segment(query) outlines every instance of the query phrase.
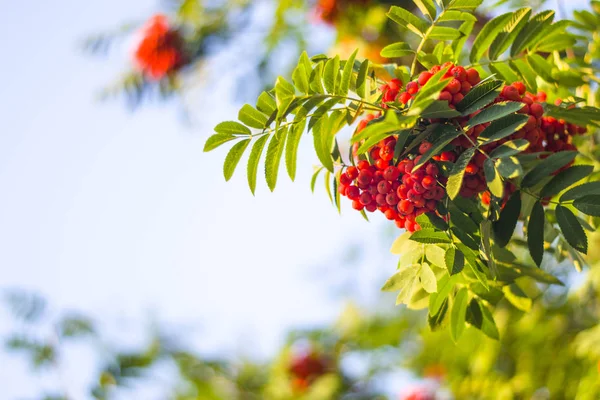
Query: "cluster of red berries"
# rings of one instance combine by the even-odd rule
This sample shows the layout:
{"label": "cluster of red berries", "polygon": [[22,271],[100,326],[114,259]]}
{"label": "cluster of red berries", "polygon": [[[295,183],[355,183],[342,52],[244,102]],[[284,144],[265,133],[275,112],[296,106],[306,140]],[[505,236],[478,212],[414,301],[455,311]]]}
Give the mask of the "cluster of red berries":
{"label": "cluster of red berries", "polygon": [[305,391],[310,385],[313,382],[318,378],[326,373],[328,368],[328,363],[324,358],[314,353],[302,353],[304,354],[295,355],[289,366],[289,372],[292,376],[292,384],[297,391]]}
{"label": "cluster of red berries", "polygon": [[[419,161],[420,155],[413,159],[407,158],[401,161],[396,165],[390,164],[393,158],[396,141],[395,136],[390,136],[379,143],[370,150],[370,156],[374,163],[373,165],[366,160],[359,161],[356,166],[350,166],[340,175],[339,193],[352,201],[352,207],[357,210],[365,210],[369,212],[381,211],[390,220],[394,220],[397,226],[412,232],[419,229],[419,225],[415,221],[416,217],[426,212],[435,212],[439,201],[444,197],[445,192],[440,184],[445,178],[440,176],[438,166],[432,162],[427,162],[419,169],[412,172],[415,163]],[[430,149],[428,144],[423,143],[418,150],[422,154]]]}
{"label": "cluster of red berries", "polygon": [[166,16],[162,15],[156,15],[150,19],[142,30],[142,37],[134,54],[135,62],[140,71],[149,79],[154,80],[159,80],[168,74],[178,69],[185,64],[185,58],[183,50],[183,41],[178,31],[171,27]]}
{"label": "cluster of red berries", "polygon": [[369,2],[369,0],[318,0],[316,7],[316,13],[319,18],[325,22],[332,24],[337,20],[347,6],[354,3],[362,4],[363,5]]}

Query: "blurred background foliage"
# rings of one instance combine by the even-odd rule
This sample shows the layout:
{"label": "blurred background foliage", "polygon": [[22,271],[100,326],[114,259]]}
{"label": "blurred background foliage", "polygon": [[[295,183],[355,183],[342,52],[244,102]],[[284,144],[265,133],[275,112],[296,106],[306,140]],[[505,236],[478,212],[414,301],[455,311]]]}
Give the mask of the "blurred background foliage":
{"label": "blurred background foliage", "polygon": [[[145,331],[145,346],[130,346],[111,337],[91,317],[75,312],[52,312],[41,296],[18,290],[7,292],[5,300],[15,318],[9,335],[3,339],[7,351],[26,357],[35,374],[56,376],[54,390],[39,395],[41,399],[73,399],[68,392],[70,377],[64,377],[64,352],[71,347],[85,346],[100,360],[91,375],[88,393],[96,399],[137,398],[134,388],[159,385],[162,399],[380,399],[600,399],[600,235],[592,234],[588,267],[580,275],[564,272],[564,288],[522,281],[520,286],[534,301],[523,305],[524,312],[500,296],[495,318],[500,332],[500,341],[493,341],[470,327],[455,345],[446,328],[432,332],[426,325],[426,311],[388,309],[364,310],[350,303],[332,325],[292,331],[275,359],[258,361],[237,357],[199,354],[182,339],[186,332],[168,333],[173,329],[153,323]],[[123,96],[133,108],[150,99],[167,99],[195,88],[194,79],[219,79],[218,75],[207,78],[205,69],[215,54],[251,33],[258,43],[253,60],[237,60],[255,66],[251,75],[260,79],[259,89],[272,82],[275,70],[296,60],[301,50],[312,46],[311,37],[318,28],[333,37],[330,48],[320,43],[320,51],[339,54],[343,57],[359,47],[361,56],[383,64],[389,61],[378,54],[386,44],[406,39],[384,16],[391,3],[411,9],[413,1],[334,0],[265,2],[242,0],[209,1],[191,0],[161,2],[160,11],[169,20],[169,28],[181,37],[183,61],[160,77],[148,77],[133,58],[123,74],[102,93],[104,97]],[[102,55],[121,50],[128,40],[138,44],[147,19],[125,24],[113,31],[89,36],[82,45],[88,53]],[[588,64],[598,68],[600,8],[594,1],[590,9],[574,13],[573,29],[588,39]],[[483,4],[476,32],[499,8],[523,6],[540,7],[544,3],[515,0]],[[155,378],[163,371],[168,371],[168,383]],[[567,17],[558,1],[559,17]],[[399,390],[397,382],[406,382]],[[565,267],[566,260],[555,268]]]}

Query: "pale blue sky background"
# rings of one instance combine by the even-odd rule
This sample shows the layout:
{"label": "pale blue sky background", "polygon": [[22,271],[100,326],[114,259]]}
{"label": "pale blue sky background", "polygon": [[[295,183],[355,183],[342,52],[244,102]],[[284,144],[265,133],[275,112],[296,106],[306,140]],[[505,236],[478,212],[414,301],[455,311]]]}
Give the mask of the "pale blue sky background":
{"label": "pale blue sky background", "polygon": [[[395,267],[394,261],[380,250],[388,248],[393,237],[382,234],[381,217],[369,224],[346,205],[342,218],[336,214],[319,184],[317,195],[310,194],[309,183],[314,157],[307,139],[301,149],[297,181],[292,185],[282,169],[277,190],[271,194],[261,180],[255,198],[248,191],[243,163],[231,182],[225,184],[221,173],[225,150],[202,153],[203,144],[215,124],[238,114],[230,82],[208,75],[208,92],[218,94],[209,98],[192,97],[188,102],[194,125],[184,125],[175,104],[149,105],[134,113],[128,112],[121,101],[98,103],[93,98],[100,88],[117,76],[127,62],[127,47],[121,47],[106,60],[83,56],[77,47],[79,39],[127,21],[146,18],[158,9],[156,0],[51,1],[16,2],[0,0],[0,77],[0,288],[18,287],[42,292],[57,309],[75,308],[91,314],[118,333],[127,332],[135,339],[135,327],[155,314],[160,321],[178,326],[198,349],[211,352],[226,351],[262,357],[274,352],[288,327],[324,323],[338,315],[345,296],[332,295],[332,289],[369,303],[379,300],[378,288]],[[44,381],[25,385],[26,364],[0,353],[0,400],[35,394]],[[368,251],[353,268],[345,266],[345,252],[355,244],[364,244]],[[0,335],[8,330],[8,315],[0,310]],[[73,382],[73,394],[81,393],[82,384]],[[76,362],[66,372],[82,373]],[[230,57],[226,54],[217,59],[217,65]]]}

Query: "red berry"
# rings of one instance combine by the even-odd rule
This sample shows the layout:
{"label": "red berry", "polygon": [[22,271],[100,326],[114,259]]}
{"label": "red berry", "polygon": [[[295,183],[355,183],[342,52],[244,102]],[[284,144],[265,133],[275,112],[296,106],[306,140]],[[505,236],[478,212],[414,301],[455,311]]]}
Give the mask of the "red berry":
{"label": "red berry", "polygon": [[370,166],[369,162],[365,160],[361,160],[358,164],[357,166],[359,171],[365,170],[369,168]]}
{"label": "red berry", "polygon": [[363,210],[364,206],[361,202],[357,200],[353,200],[352,205],[353,209],[360,211]]}
{"label": "red berry", "polygon": [[445,90],[441,92],[438,98],[438,100],[445,101],[451,101],[453,97],[451,93]]}
{"label": "red berry", "polygon": [[383,170],[387,168],[389,166],[389,162],[388,161],[381,158],[377,160],[375,164],[376,166],[379,170]]}
{"label": "red berry", "polygon": [[369,152],[370,155],[373,160],[376,160],[380,158],[380,151],[379,147],[375,146]]}
{"label": "red berry", "polygon": [[452,101],[452,103],[456,105],[462,101],[464,97],[464,95],[459,92],[460,93],[454,94]]}
{"label": "red berry", "polygon": [[412,189],[416,192],[420,194],[421,194],[425,193],[427,189],[426,190],[420,182],[414,182],[413,185]]}
{"label": "red berry", "polygon": [[465,171],[465,173],[469,175],[475,175],[479,170],[479,168],[475,163],[471,162],[466,166]]}
{"label": "red berry", "polygon": [[434,200],[428,200],[426,203],[426,208],[431,211],[435,211],[437,207],[437,202]]}
{"label": "red berry", "polygon": [[401,200],[398,204],[398,211],[406,215],[406,214],[410,214],[412,213],[414,209],[414,205],[408,200]]}
{"label": "red berry", "polygon": [[340,176],[340,184],[343,185],[348,185],[350,184],[352,180],[348,175],[347,173],[342,173]]}
{"label": "red berry", "polygon": [[410,232],[414,232],[416,229],[417,224],[413,221],[411,221],[407,220],[405,223],[405,229]]}
{"label": "red berry", "polygon": [[397,212],[392,209],[389,209],[384,212],[384,213],[387,219],[389,220],[393,220],[397,218]]}
{"label": "red berry", "polygon": [[387,206],[386,195],[387,194],[385,194],[380,193],[376,195],[375,200],[378,206]]}
{"label": "red berry", "polygon": [[420,154],[424,154],[431,149],[432,145],[433,144],[427,141],[423,141],[419,147],[419,152]]}
{"label": "red berry", "polygon": [[370,204],[373,200],[373,196],[368,192],[364,191],[365,192],[361,193],[359,200],[361,204],[366,205]]}
{"label": "red berry", "polygon": [[363,184],[364,185],[368,184],[372,181],[373,175],[370,170],[366,169],[362,169],[364,170],[361,170],[357,179],[359,183]]}
{"label": "red berry", "polygon": [[471,90],[472,86],[468,81],[465,81],[461,83],[461,92],[464,96],[465,95]]}
{"label": "red berry", "polygon": [[465,81],[467,78],[467,74],[465,68],[461,66],[454,66],[450,71],[454,77],[460,81]]}
{"label": "red berry", "polygon": [[399,199],[396,193],[392,192],[391,192],[387,194],[386,199],[387,204],[391,206],[395,206],[399,201]]}
{"label": "red berry", "polygon": [[511,85],[514,87],[519,91],[517,92],[521,95],[524,95],[526,91],[526,88],[523,82],[517,81],[519,82],[515,82]]}
{"label": "red berry", "polygon": [[353,200],[357,200],[358,199],[360,195],[360,191],[358,187],[356,186],[350,185],[346,190],[346,195],[349,199]]}
{"label": "red berry", "polygon": [[435,178],[433,176],[427,175],[422,179],[421,184],[422,186],[427,189],[432,189],[436,184],[437,183]]}
{"label": "red berry", "polygon": [[529,107],[531,115],[535,116],[537,118],[541,118],[544,112],[543,106],[539,103],[534,103]]}
{"label": "red berry", "polygon": [[457,94],[461,89],[461,83],[458,79],[454,78],[448,83],[447,87],[446,85],[446,90],[452,94]]}
{"label": "red berry", "polygon": [[467,77],[467,81],[473,86],[480,82],[480,78],[479,73],[476,69],[471,68],[466,71]]}
{"label": "red berry", "polygon": [[438,175],[439,171],[438,167],[435,164],[431,163],[427,165],[426,169],[426,173],[429,175],[434,176],[434,177]]}
{"label": "red berry", "polygon": [[508,85],[510,86],[505,86],[502,90],[501,95],[505,98],[509,100],[516,101],[520,101],[521,97],[518,91],[515,87]]}
{"label": "red berry", "polygon": [[377,191],[382,194],[386,194],[391,190],[391,186],[390,183],[385,180],[381,180],[377,185]]}
{"label": "red berry", "polygon": [[443,161],[455,162],[456,158],[456,154],[454,152],[450,151],[445,151],[440,154],[440,159]]}
{"label": "red berry", "polygon": [[406,86],[406,92],[412,95],[417,93],[419,88],[417,82],[412,81],[414,82],[409,82]]}
{"label": "red berry", "polygon": [[378,152],[378,157],[376,158],[381,158],[382,160],[389,161],[393,159],[394,149],[392,148],[390,149],[389,147],[385,146],[386,147],[382,147]]}
{"label": "red berry", "polygon": [[338,187],[338,192],[345,197],[348,186],[343,184],[340,184]]}
{"label": "red berry", "polygon": [[383,174],[383,178],[389,181],[396,181],[400,175],[400,171],[396,167],[392,166],[388,166],[384,171]]}
{"label": "red berry", "polygon": [[403,82],[399,79],[395,78],[388,82],[387,87],[392,90],[399,90],[402,86]]}
{"label": "red berry", "polygon": [[397,189],[396,192],[399,198],[404,199],[406,199],[409,191],[411,190],[406,186],[404,185],[400,185]]}
{"label": "red berry", "polygon": [[422,86],[424,86],[429,80],[433,75],[431,72],[425,71],[421,73],[418,78],[418,83]]}
{"label": "red berry", "polygon": [[348,166],[346,173],[350,179],[351,180],[353,180],[357,178],[358,176],[358,170],[356,167],[352,166],[350,166],[349,168]]}
{"label": "red berry", "polygon": [[402,104],[406,104],[411,100],[411,96],[409,93],[405,92],[404,92],[399,96],[399,100]]}

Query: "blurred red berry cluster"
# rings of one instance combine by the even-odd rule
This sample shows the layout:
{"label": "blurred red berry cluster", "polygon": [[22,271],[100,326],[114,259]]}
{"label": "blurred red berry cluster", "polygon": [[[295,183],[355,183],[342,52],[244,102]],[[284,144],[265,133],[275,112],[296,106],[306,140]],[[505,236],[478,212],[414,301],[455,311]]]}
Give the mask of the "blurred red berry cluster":
{"label": "blurred red berry cluster", "polygon": [[178,31],[170,25],[166,16],[162,15],[154,15],[141,30],[142,37],[134,53],[135,64],[148,80],[160,80],[171,72],[175,71],[185,64],[185,56],[183,50],[183,41]]}
{"label": "blurred red berry cluster", "polygon": [[292,384],[295,390],[302,392],[308,388],[312,382],[313,382],[318,378],[326,373],[328,368],[328,363],[325,358],[315,353],[308,353],[296,354],[293,358],[289,366],[289,372],[292,377]]}
{"label": "blurred red berry cluster", "polygon": [[346,7],[351,4],[366,4],[371,0],[318,0],[316,6],[316,13],[318,18],[327,23],[331,24],[335,23]]}

